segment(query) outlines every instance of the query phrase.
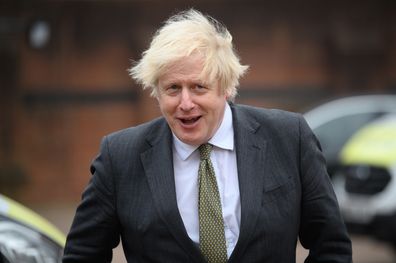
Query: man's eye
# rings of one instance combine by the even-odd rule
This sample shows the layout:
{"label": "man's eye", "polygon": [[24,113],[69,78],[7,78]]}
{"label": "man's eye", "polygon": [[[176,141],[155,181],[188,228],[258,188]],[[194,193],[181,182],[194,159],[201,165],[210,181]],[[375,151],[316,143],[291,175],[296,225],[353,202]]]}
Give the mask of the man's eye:
{"label": "man's eye", "polygon": [[199,92],[202,92],[206,90],[206,87],[202,85],[198,84],[194,86],[194,89]]}
{"label": "man's eye", "polygon": [[177,93],[180,89],[181,88],[177,85],[171,85],[169,86],[165,89],[165,90],[167,94],[173,94]]}

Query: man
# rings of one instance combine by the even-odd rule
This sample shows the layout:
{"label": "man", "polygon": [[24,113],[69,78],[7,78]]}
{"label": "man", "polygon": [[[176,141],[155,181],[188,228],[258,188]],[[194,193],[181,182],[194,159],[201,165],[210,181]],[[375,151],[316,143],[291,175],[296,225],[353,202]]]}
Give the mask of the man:
{"label": "man", "polygon": [[241,65],[232,47],[232,38],[227,29],[214,20],[193,9],[172,16],[155,35],[148,50],[144,52],[141,60],[130,69],[131,75],[146,88],[150,88],[160,107],[163,117],[141,125],[111,134],[103,139],[100,153],[91,166],[92,177],[79,206],[67,240],[63,262],[111,262],[112,248],[117,246],[121,237],[124,252],[128,262],[294,262],[297,239],[310,251],[306,262],[351,262],[351,244],[339,213],[337,203],[325,167],[325,161],[314,136],[301,115],[275,110],[268,110],[233,104],[239,79],[248,67]]}

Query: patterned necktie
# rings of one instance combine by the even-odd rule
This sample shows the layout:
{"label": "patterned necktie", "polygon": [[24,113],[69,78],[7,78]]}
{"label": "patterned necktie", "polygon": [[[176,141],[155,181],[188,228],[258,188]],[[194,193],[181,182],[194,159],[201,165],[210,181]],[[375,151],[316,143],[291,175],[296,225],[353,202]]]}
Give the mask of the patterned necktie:
{"label": "patterned necktie", "polygon": [[224,227],[220,197],[213,167],[210,158],[210,154],[212,147],[210,144],[204,144],[199,147],[200,157],[201,159],[199,167],[199,199],[198,203],[199,219],[199,227],[200,247],[203,254],[209,263],[220,263],[227,262],[227,254]]}

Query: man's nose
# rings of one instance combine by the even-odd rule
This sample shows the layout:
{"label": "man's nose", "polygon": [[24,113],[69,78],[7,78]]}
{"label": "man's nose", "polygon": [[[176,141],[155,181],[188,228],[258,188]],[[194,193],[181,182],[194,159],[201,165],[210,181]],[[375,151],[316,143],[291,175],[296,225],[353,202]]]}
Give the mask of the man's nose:
{"label": "man's nose", "polygon": [[180,104],[179,106],[181,110],[185,111],[189,111],[193,109],[195,105],[193,101],[192,95],[189,90],[190,89],[184,88],[183,88],[181,93]]}

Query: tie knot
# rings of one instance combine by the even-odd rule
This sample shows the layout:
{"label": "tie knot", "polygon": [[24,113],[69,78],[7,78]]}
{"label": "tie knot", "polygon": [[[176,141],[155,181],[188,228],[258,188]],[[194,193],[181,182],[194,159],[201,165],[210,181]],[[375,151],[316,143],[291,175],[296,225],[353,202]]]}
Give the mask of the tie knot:
{"label": "tie knot", "polygon": [[210,154],[212,149],[212,145],[207,143],[208,144],[203,144],[198,148],[200,153],[200,156],[201,160],[209,159],[210,158]]}

